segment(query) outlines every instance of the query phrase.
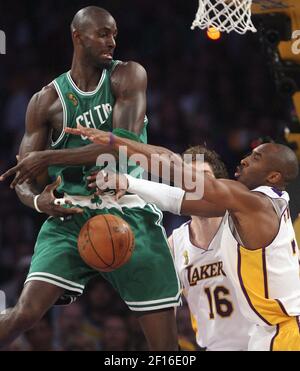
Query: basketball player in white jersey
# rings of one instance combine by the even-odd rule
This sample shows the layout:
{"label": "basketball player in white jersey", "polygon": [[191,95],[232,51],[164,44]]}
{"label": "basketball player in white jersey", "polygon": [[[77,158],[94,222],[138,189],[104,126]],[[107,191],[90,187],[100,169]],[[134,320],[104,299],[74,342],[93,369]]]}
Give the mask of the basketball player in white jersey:
{"label": "basketball player in white jersey", "polygon": [[[177,214],[215,217],[225,215],[222,224],[221,252],[227,276],[233,284],[242,314],[256,325],[251,335],[248,350],[300,350],[300,284],[299,253],[289,211],[289,194],[285,191],[287,185],[296,178],[299,172],[299,166],[295,153],[288,147],[273,143],[258,146],[250,155],[243,159],[235,174],[238,181],[216,179],[205,172],[204,179],[204,196],[200,199],[192,201],[188,192],[178,188],[121,175],[117,176],[112,174],[104,178],[100,187],[116,184],[116,176],[122,188],[132,193],[136,193],[148,202],[154,202],[162,209]],[[86,135],[95,143],[108,145],[116,149],[126,145],[128,157],[137,152],[147,157],[149,164],[153,153],[165,154],[163,161],[167,164],[170,157],[174,158],[175,154],[165,148],[145,145],[113,136],[98,130],[80,127],[76,129],[68,129],[68,132],[77,135]],[[183,167],[177,163],[174,170]]]}
{"label": "basketball player in white jersey", "polygon": [[[169,239],[170,246],[175,264],[192,317],[193,327],[196,332],[196,339],[199,346],[209,351],[240,351],[248,349],[250,322],[241,314],[234,290],[224,271],[222,259],[220,255],[220,246],[222,234],[221,225],[222,217],[210,218],[203,218],[195,216],[190,222],[184,224],[173,232]],[[227,170],[217,154],[202,146],[196,146],[185,152],[197,168],[217,178],[228,178]],[[204,162],[196,163],[196,155],[204,155]]]}

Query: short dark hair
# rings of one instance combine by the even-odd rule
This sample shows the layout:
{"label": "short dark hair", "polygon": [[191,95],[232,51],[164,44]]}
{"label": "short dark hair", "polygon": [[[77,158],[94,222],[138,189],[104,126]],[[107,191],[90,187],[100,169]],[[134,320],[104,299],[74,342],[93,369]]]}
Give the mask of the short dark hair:
{"label": "short dark hair", "polygon": [[183,156],[188,155],[192,155],[191,160],[192,161],[196,161],[197,159],[196,155],[204,155],[204,161],[210,165],[214,174],[217,179],[228,179],[229,177],[228,172],[224,163],[216,152],[212,150],[209,150],[206,146],[202,145],[198,145],[190,148],[183,153]]}

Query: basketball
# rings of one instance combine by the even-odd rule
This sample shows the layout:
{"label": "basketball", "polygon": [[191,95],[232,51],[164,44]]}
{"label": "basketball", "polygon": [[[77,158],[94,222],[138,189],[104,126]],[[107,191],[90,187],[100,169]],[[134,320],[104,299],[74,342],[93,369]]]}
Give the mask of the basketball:
{"label": "basketball", "polygon": [[99,215],[88,220],[81,230],[78,239],[78,248],[81,258],[92,268],[102,272],[111,272],[125,265],[130,259],[134,249],[134,235],[128,223],[119,217],[112,215]]}

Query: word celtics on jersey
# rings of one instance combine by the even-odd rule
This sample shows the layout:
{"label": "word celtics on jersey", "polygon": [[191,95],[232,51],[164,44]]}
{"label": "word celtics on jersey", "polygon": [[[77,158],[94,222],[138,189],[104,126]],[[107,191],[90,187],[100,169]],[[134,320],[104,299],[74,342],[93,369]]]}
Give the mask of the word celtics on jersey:
{"label": "word celtics on jersey", "polygon": [[[111,84],[111,76],[114,70],[121,61],[113,61],[110,67],[103,70],[100,80],[95,90],[91,92],[84,92],[78,88],[72,78],[70,71],[63,74],[54,80],[53,84],[56,90],[62,106],[63,112],[63,125],[61,133],[56,138],[52,138],[51,149],[67,149],[83,147],[91,143],[85,136],[79,136],[79,137],[67,134],[64,129],[67,127],[76,128],[78,124],[86,127],[99,129],[103,131],[114,131],[112,118],[114,105],[116,100],[113,94]],[[55,180],[59,176],[61,176],[62,181],[58,191],[65,194],[84,196],[90,195],[91,193],[87,186],[87,178],[96,166],[58,166],[50,166],[48,170],[51,180]],[[142,143],[147,143],[147,118],[145,117],[144,127],[139,139]],[[126,136],[126,132],[120,135]],[[131,165],[130,170],[133,170]]]}
{"label": "word celtics on jersey", "polygon": [[[96,127],[96,120],[100,121],[100,125],[102,125],[106,123],[111,114],[112,110],[112,106],[108,103],[100,105],[98,105],[95,107],[84,113],[76,118],[76,123],[90,128],[91,127]],[[72,94],[70,94],[70,98],[77,100],[76,99],[75,97],[73,98]]]}

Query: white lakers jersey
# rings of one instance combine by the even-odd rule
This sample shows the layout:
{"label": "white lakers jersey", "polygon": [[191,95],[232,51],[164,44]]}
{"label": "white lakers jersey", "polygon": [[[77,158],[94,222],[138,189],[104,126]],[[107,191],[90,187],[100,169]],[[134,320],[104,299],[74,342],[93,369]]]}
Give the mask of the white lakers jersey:
{"label": "white lakers jersey", "polygon": [[192,317],[194,330],[196,331],[196,337],[198,345],[211,351],[222,351],[247,350],[249,338],[248,334],[250,325],[248,321],[243,317],[239,309],[234,290],[231,284],[225,274],[222,261],[220,257],[220,244],[222,233],[221,227],[207,250],[202,249],[195,246],[190,242],[189,231],[189,223],[182,225],[179,229],[173,231],[173,254],[176,268],[183,286],[185,296],[187,300]]}
{"label": "white lakers jersey", "polygon": [[245,317],[259,326],[276,327],[272,343],[277,335],[281,324],[293,320],[294,332],[299,334],[300,326],[298,317],[300,313],[300,287],[299,252],[289,210],[289,194],[269,187],[259,187],[253,192],[260,192],[269,197],[280,219],[280,227],[277,235],[269,246],[253,251],[245,248],[239,238],[228,212],[223,221],[221,248],[222,256],[228,277],[234,286],[241,310]]}

